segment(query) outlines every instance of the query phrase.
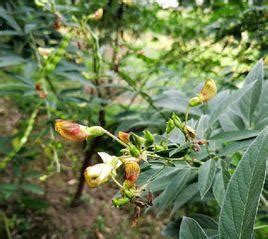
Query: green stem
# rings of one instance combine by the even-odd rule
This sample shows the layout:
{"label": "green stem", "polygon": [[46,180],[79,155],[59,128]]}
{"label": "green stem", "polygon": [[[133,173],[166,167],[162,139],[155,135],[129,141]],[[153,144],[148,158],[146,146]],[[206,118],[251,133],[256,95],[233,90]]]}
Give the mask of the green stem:
{"label": "green stem", "polygon": [[268,225],[262,225],[254,227],[254,230],[256,230],[268,227]]}
{"label": "green stem", "polygon": [[116,141],[125,147],[128,147],[128,145],[119,139],[108,131],[104,129],[104,133],[115,140]]}
{"label": "green stem", "polygon": [[190,105],[188,104],[186,109],[185,120],[185,127],[187,125],[190,108]]}
{"label": "green stem", "polygon": [[112,179],[120,189],[121,188],[123,187],[117,180],[113,175],[112,178]]}

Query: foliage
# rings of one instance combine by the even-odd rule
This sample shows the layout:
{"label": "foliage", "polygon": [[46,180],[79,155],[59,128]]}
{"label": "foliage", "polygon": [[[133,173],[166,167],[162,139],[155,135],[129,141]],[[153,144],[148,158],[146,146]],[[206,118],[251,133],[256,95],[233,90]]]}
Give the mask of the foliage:
{"label": "foliage", "polygon": [[[45,197],[46,183],[58,172],[73,171],[76,176],[81,172],[77,190],[71,204],[77,205],[83,190],[85,168],[101,160],[96,156],[98,151],[105,151],[115,155],[121,155],[120,146],[109,139],[109,133],[69,148],[59,139],[54,129],[55,119],[67,119],[89,126],[98,125],[116,134],[120,131],[133,132],[137,136],[147,138],[154,134],[154,143],[142,145],[152,154],[140,165],[141,173],[137,182],[138,187],[146,186],[147,193],[140,196],[154,195],[153,206],[149,206],[148,211],[165,218],[170,211],[170,222],[162,232],[167,236],[185,238],[212,237],[227,238],[230,232],[238,238],[249,238],[255,225],[254,235],[261,238],[261,228],[267,224],[265,213],[267,209],[266,195],[265,168],[267,136],[267,96],[268,86],[262,60],[257,61],[267,53],[267,6],[261,1],[227,1],[206,1],[199,5],[192,1],[179,1],[179,7],[164,9],[159,3],[148,1],[118,1],[114,0],[90,1],[5,1],[1,3],[0,10],[1,37],[0,42],[0,94],[4,103],[19,110],[7,124],[12,125],[11,130],[0,130],[0,173],[1,177],[0,190],[1,221],[0,234],[15,234],[30,238],[34,234],[27,234],[32,222],[22,215],[41,215],[50,206]],[[186,110],[190,98],[209,77],[217,82],[219,93],[207,104]],[[206,140],[208,145],[185,138],[187,134],[173,123],[179,118],[196,131],[196,140]],[[102,9],[104,14],[98,15],[98,9]],[[236,192],[238,187],[241,191],[238,198]],[[71,167],[65,165],[66,161],[71,162]],[[85,158],[82,166],[79,158]],[[231,215],[233,224],[229,222]]]}

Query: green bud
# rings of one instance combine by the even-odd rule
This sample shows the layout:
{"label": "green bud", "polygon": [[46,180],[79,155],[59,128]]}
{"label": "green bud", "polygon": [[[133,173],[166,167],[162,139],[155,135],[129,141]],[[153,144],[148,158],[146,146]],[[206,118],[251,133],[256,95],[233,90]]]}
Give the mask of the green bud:
{"label": "green bud", "polygon": [[175,127],[174,123],[172,119],[169,119],[167,123],[166,124],[166,133],[168,134],[172,132],[172,131]]}
{"label": "green bud", "polygon": [[147,147],[151,146],[154,142],[154,136],[147,130],[144,131],[145,142],[145,146]]}
{"label": "green bud", "polygon": [[163,147],[163,146],[155,144],[154,147],[154,149],[157,151],[161,151],[166,149]]}
{"label": "green bud", "polygon": [[129,149],[130,154],[134,157],[139,157],[140,153],[140,152],[136,146],[135,145],[131,145],[128,147]]}
{"label": "green bud", "polygon": [[139,136],[134,133],[131,132],[129,138],[130,142],[138,148],[141,148],[145,141],[144,138],[143,138]]}
{"label": "green bud", "polygon": [[173,114],[172,117],[174,124],[176,127],[182,130],[183,128],[183,124],[179,117],[175,114]]}
{"label": "green bud", "polygon": [[124,197],[120,198],[114,198],[112,201],[113,205],[118,208],[130,202],[130,199],[127,197]]}
{"label": "green bud", "polygon": [[122,192],[122,194],[126,196],[127,198],[132,199],[136,196],[135,195],[136,190],[132,188],[124,188]]}
{"label": "green bud", "polygon": [[192,98],[189,100],[189,105],[190,107],[194,107],[199,105],[202,104],[202,99],[201,101],[200,97],[197,96]]}

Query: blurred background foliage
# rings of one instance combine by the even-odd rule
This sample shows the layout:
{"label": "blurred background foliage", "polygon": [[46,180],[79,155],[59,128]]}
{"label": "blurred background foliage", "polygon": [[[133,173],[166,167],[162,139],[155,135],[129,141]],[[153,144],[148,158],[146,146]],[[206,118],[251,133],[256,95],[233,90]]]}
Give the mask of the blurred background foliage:
{"label": "blurred background foliage", "polygon": [[[230,0],[178,1],[127,1],[103,0],[97,1],[67,0],[38,0],[34,1],[1,1],[0,10],[0,127],[0,173],[1,177],[0,188],[1,225],[0,234],[7,238],[49,238],[54,235],[58,238],[101,238],[104,234],[106,239],[118,234],[118,238],[153,238],[163,238],[160,234],[163,222],[159,224],[153,221],[150,215],[145,218],[142,227],[131,232],[121,231],[126,226],[118,216],[112,215],[99,199],[94,202],[94,197],[101,199],[113,194],[114,188],[85,193],[81,198],[84,180],[80,172],[86,166],[99,160],[96,156],[96,151],[119,152],[118,146],[104,137],[98,138],[83,145],[67,146],[57,139],[53,129],[53,121],[58,118],[68,119],[88,125],[100,125],[115,133],[120,130],[141,132],[145,127],[157,133],[164,132],[166,120],[173,111],[181,115],[185,112],[188,97],[197,91],[201,83],[209,77],[215,79],[220,90],[234,90],[240,88],[246,75],[256,62],[267,54],[268,46],[267,6],[263,0],[235,1]],[[200,109],[195,109],[191,112],[194,118],[201,115]],[[94,14],[101,7],[104,15],[99,19]],[[73,209],[68,205],[77,206],[81,201],[87,204]],[[69,219],[62,225],[66,218],[76,214],[73,220]],[[74,221],[89,221],[80,225]],[[117,224],[116,229],[112,228],[114,220]],[[90,216],[91,207],[95,208]]]}

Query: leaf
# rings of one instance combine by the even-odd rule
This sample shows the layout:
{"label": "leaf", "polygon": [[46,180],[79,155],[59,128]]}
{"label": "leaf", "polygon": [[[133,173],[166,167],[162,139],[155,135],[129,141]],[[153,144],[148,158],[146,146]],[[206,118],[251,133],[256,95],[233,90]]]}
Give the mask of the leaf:
{"label": "leaf", "polygon": [[218,234],[218,223],[216,222],[210,217],[206,215],[200,214],[193,214],[195,215],[191,215],[191,219],[192,218],[197,221],[202,228],[205,232],[207,236],[213,236],[217,234]]}
{"label": "leaf", "polygon": [[222,132],[218,134],[211,137],[210,139],[213,140],[218,140],[223,142],[227,142],[234,141],[242,140],[255,137],[261,132],[257,130],[240,130],[238,131],[232,131]]}
{"label": "leaf", "polygon": [[233,93],[226,98],[222,100],[220,107],[215,108],[215,110],[211,113],[209,121],[209,125],[211,125],[215,123],[218,119],[221,114],[230,106],[242,99],[242,97],[250,93],[253,87],[255,87],[255,84],[257,84],[257,81],[255,81],[238,90]]}
{"label": "leaf", "polygon": [[198,185],[201,197],[202,200],[210,188],[212,184],[215,173],[216,168],[216,164],[214,159],[209,159],[211,160],[207,160],[204,164],[203,163],[199,169],[198,181]]}
{"label": "leaf", "polygon": [[45,201],[39,199],[35,199],[28,197],[22,197],[21,200],[23,204],[27,207],[31,209],[40,210],[48,208],[50,205]]}
{"label": "leaf", "polygon": [[0,59],[0,68],[3,67],[11,66],[16,65],[22,64],[24,61],[24,59],[22,57],[14,55],[10,55],[6,56],[1,56]]}
{"label": "leaf", "polygon": [[191,169],[182,169],[177,172],[177,174],[171,180],[164,191],[154,200],[154,205],[159,208],[158,215],[160,215],[167,207],[171,205],[174,200],[176,199],[176,195],[180,193],[185,187],[191,172]]}
{"label": "leaf", "polygon": [[222,202],[224,198],[225,193],[230,177],[230,175],[224,164],[225,163],[221,160],[220,159],[217,163],[219,170],[215,175],[212,190],[213,188],[213,193],[220,207],[222,204]]}
{"label": "leaf", "polygon": [[164,230],[160,233],[166,237],[177,238],[175,239],[180,239],[179,236],[179,225],[178,221],[172,221],[170,222],[166,225],[164,229]]}
{"label": "leaf", "polygon": [[8,13],[3,7],[0,7],[0,16],[6,20],[8,24],[9,25],[15,30],[19,33],[21,34],[22,33],[22,29],[21,28],[13,17],[10,15]]}
{"label": "leaf", "polygon": [[6,200],[7,199],[11,196],[11,195],[17,191],[17,186],[16,184],[8,183],[1,183],[0,186],[0,194],[2,194]]}
{"label": "leaf", "polygon": [[180,228],[180,239],[206,239],[208,238],[204,231],[198,223],[198,222],[191,218],[187,217],[183,217],[182,222]]}
{"label": "leaf", "polygon": [[25,190],[39,195],[43,195],[44,194],[44,190],[39,186],[35,184],[29,183],[25,183],[20,186]]}
{"label": "leaf", "polygon": [[175,199],[174,205],[172,210],[171,215],[173,215],[186,203],[198,193],[198,185],[197,183],[193,183],[193,184],[188,185],[181,193],[176,196],[176,201]]}
{"label": "leaf", "polygon": [[218,155],[219,157],[224,156],[230,155],[238,151],[246,150],[253,140],[254,139],[249,139],[245,140],[234,142],[228,144],[223,148],[219,151]]}
{"label": "leaf", "polygon": [[258,137],[254,140],[245,153],[238,166],[235,172],[229,181],[220,215],[219,226],[219,238],[224,239],[248,239],[252,238],[254,223],[260,197],[265,178],[266,161],[268,153],[268,128],[266,127]]}
{"label": "leaf", "polygon": [[201,115],[201,116],[198,122],[196,129],[196,133],[197,137],[198,137],[202,139],[207,137],[206,136],[205,134],[208,127],[208,122],[209,118],[208,115]]}

